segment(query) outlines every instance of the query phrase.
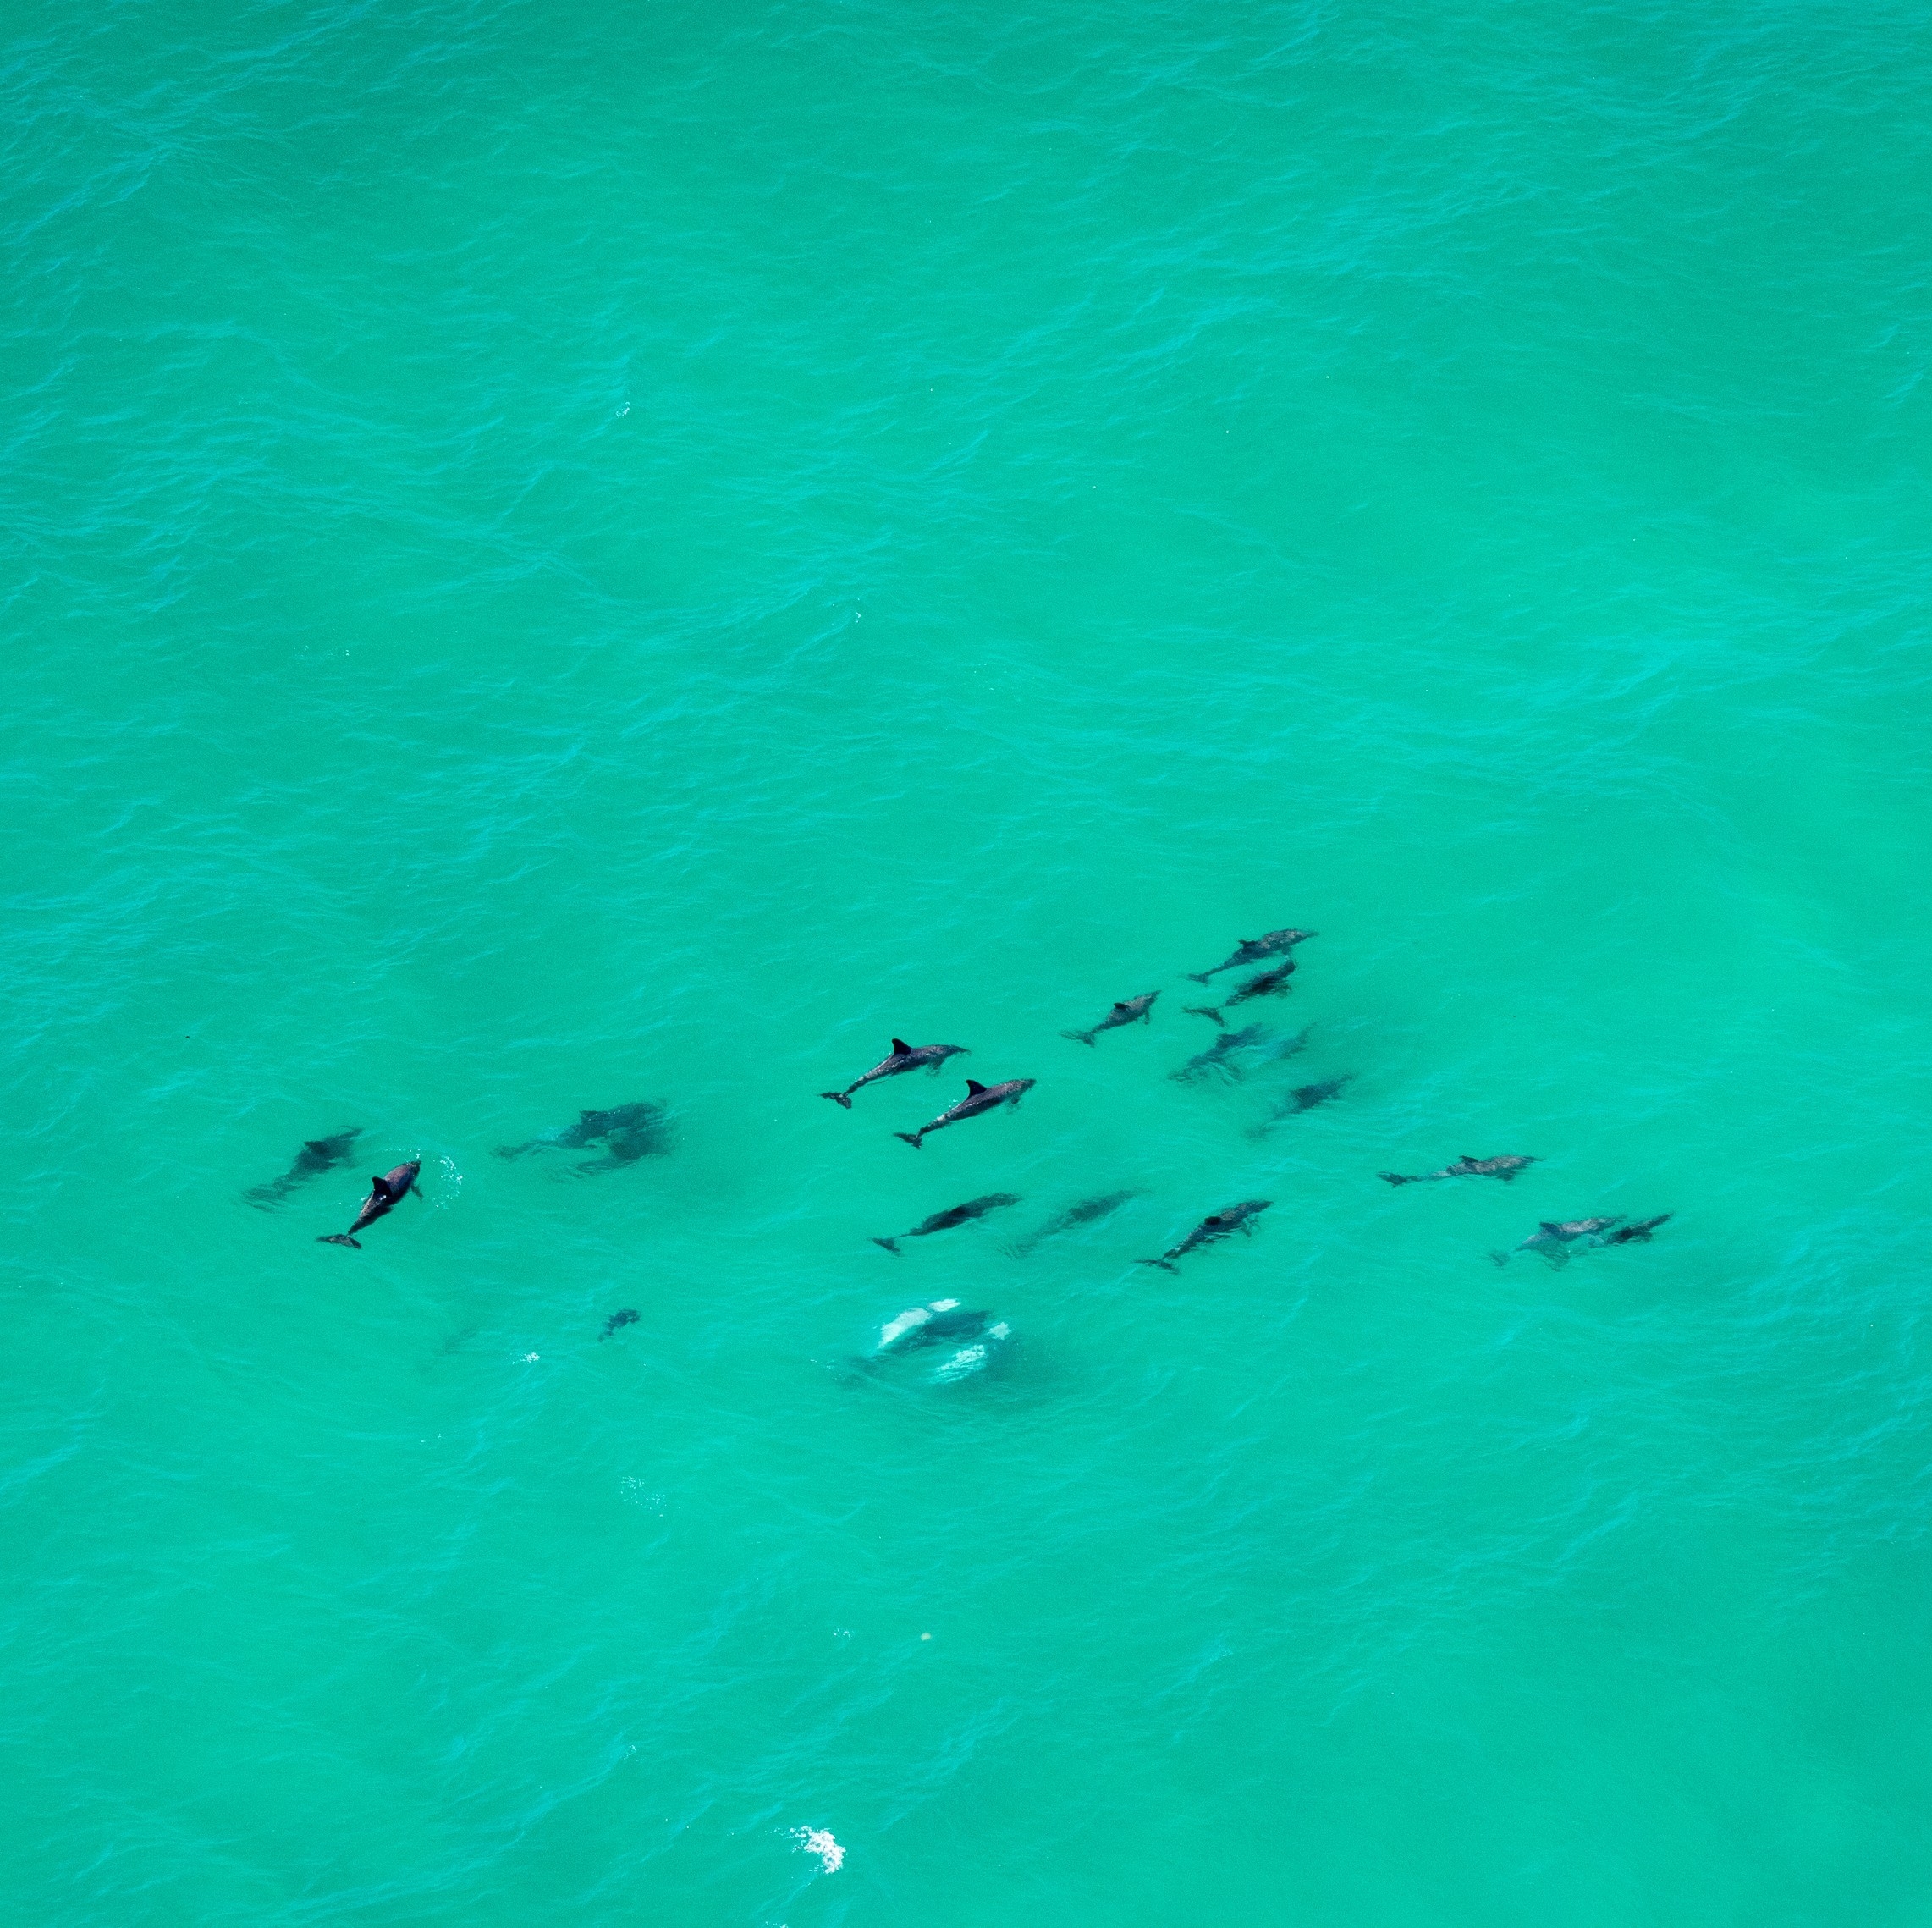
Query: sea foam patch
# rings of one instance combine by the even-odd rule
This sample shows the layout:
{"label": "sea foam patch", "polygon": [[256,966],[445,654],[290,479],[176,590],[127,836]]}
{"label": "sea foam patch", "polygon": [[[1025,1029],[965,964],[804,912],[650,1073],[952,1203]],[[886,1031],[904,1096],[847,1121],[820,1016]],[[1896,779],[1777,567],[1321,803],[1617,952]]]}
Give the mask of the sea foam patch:
{"label": "sea foam patch", "polygon": [[792,1830],[792,1837],[798,1850],[816,1854],[820,1858],[823,1871],[828,1874],[838,1871],[844,1860],[845,1851],[829,1830],[801,1826]]}

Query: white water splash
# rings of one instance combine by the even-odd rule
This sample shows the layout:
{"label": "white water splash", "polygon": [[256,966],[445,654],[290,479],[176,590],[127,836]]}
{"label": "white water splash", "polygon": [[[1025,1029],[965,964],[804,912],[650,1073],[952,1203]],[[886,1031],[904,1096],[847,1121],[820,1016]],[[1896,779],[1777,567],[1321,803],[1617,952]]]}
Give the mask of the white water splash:
{"label": "white water splash", "polygon": [[799,1851],[814,1854],[820,1857],[823,1871],[828,1874],[837,1871],[842,1865],[845,1852],[829,1830],[801,1826],[792,1831],[792,1837]]}

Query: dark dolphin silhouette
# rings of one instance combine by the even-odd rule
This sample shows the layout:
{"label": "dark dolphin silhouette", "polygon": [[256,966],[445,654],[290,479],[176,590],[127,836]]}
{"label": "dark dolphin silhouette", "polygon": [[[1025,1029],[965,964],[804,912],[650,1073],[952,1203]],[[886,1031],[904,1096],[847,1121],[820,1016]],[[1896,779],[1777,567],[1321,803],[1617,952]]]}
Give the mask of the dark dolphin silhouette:
{"label": "dark dolphin silhouette", "polygon": [[1005,1248],[1012,1256],[1026,1256],[1047,1237],[1106,1217],[1130,1200],[1142,1194],[1137,1187],[1100,1195],[1079,1202]]}
{"label": "dark dolphin silhouette", "polygon": [[1258,998],[1289,994],[1294,988],[1286,981],[1296,971],[1297,966],[1291,959],[1247,981],[1219,1007],[1183,1007],[1187,1015],[1200,1015],[1225,1027],[1224,1011]]}
{"label": "dark dolphin silhouette", "polygon": [[312,1177],[350,1162],[353,1147],[361,1131],[356,1127],[346,1127],[331,1137],[305,1142],[288,1171],[272,1182],[250,1188],[242,1196],[259,1209],[272,1209],[288,1193]]}
{"label": "dark dolphin silhouette", "polygon": [[621,1135],[662,1133],[667,1107],[653,1101],[641,1101],[601,1110],[583,1110],[576,1121],[521,1144],[497,1147],[498,1155],[509,1160],[546,1149],[578,1149]]}
{"label": "dark dolphin silhouette", "polygon": [[1600,1241],[1606,1247],[1613,1247],[1631,1242],[1650,1242],[1654,1230],[1675,1215],[1671,1213],[1664,1213],[1647,1220],[1625,1225],[1611,1231]]}
{"label": "dark dolphin silhouette", "polygon": [[1236,1032],[1224,1031],[1211,1045],[1170,1075],[1177,1082],[1197,1082],[1210,1074],[1225,1078],[1241,1076],[1238,1068],[1230,1061],[1235,1053],[1257,1045],[1268,1035],[1265,1027],[1258,1023],[1249,1025]]}
{"label": "dark dolphin silhouette", "polygon": [[1221,963],[1204,973],[1186,973],[1192,981],[1204,984],[1219,972],[1267,957],[1285,954],[1300,943],[1319,934],[1315,932],[1285,928],[1265,934],[1258,939],[1241,940],[1236,950]]}
{"label": "dark dolphin silhouette", "polygon": [[1247,1200],[1206,1216],[1180,1243],[1157,1259],[1138,1260],[1135,1262],[1175,1272],[1174,1259],[1238,1232],[1252,1237],[1255,1216],[1270,1208],[1270,1200]]}
{"label": "dark dolphin silhouette", "polygon": [[372,1177],[370,1193],[347,1233],[321,1236],[316,1242],[346,1245],[360,1249],[360,1242],[353,1235],[388,1214],[402,1198],[415,1189],[421,1163],[419,1158],[399,1165],[386,1174]]}
{"label": "dark dolphin silhouette", "polygon": [[867,1084],[926,1066],[936,1072],[946,1059],[955,1055],[970,1055],[967,1048],[945,1044],[911,1047],[895,1037],[889,1054],[842,1091],[823,1091],[820,1095],[840,1104],[843,1108],[850,1109],[850,1094]]}
{"label": "dark dolphin silhouette", "polygon": [[610,1316],[599,1336],[599,1342],[608,1340],[620,1328],[638,1321],[640,1315],[636,1310],[627,1308],[620,1310]]}
{"label": "dark dolphin silhouette", "polygon": [[1005,1193],[986,1195],[929,1215],[918,1226],[893,1237],[875,1237],[872,1242],[894,1253],[899,1253],[898,1237],[922,1237],[972,1221],[993,1211],[1020,1203],[1019,1195]]}
{"label": "dark dolphin silhouette", "polygon": [[1491,1252],[1490,1256],[1499,1266],[1506,1264],[1515,1251],[1539,1251],[1552,1265],[1560,1269],[1569,1259],[1567,1247],[1580,1241],[1591,1245],[1604,1242],[1599,1235],[1622,1221],[1621,1214],[1565,1221],[1541,1221],[1538,1229],[1511,1252]]}
{"label": "dark dolphin silhouette", "polygon": [[1008,1104],[1016,1104],[1038,1082],[1032,1079],[1008,1080],[989,1087],[969,1078],[966,1096],[914,1133],[898,1132],[893,1135],[920,1149],[923,1138],[929,1133]]}
{"label": "dark dolphin silhouette", "polygon": [[1250,1131],[1249,1137],[1263,1138],[1277,1122],[1335,1099],[1355,1078],[1357,1074],[1346,1072],[1333,1078],[1299,1087],[1287,1093],[1268,1119]]}
{"label": "dark dolphin silhouette", "polygon": [[1384,1171],[1376,1175],[1394,1186],[1450,1179],[1463,1176],[1487,1176],[1509,1183],[1530,1165],[1540,1161],[1535,1157],[1506,1154],[1483,1159],[1472,1154],[1461,1154],[1456,1161],[1433,1173],[1420,1175],[1403,1175]]}
{"label": "dark dolphin silhouette", "polygon": [[1060,1034],[1065,1038],[1093,1045],[1098,1034],[1137,1022],[1151,1023],[1151,1006],[1160,994],[1157,990],[1126,1000],[1116,1000],[1107,1016],[1094,1027],[1086,1032],[1067,1031]]}

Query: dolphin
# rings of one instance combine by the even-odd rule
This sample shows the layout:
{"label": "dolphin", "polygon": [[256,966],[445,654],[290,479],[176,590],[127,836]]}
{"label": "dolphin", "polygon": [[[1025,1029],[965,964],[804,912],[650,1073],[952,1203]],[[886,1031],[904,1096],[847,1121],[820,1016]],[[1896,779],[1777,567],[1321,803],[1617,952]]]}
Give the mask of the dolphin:
{"label": "dolphin", "polygon": [[417,1158],[392,1169],[388,1174],[372,1177],[370,1193],[347,1233],[320,1236],[316,1242],[341,1244],[360,1248],[360,1242],[353,1235],[390,1212],[404,1196],[415,1189],[421,1163]]}
{"label": "dolphin", "polygon": [[1206,1016],[1218,1026],[1225,1027],[1221,1011],[1257,998],[1289,994],[1294,988],[1286,982],[1298,967],[1291,959],[1247,981],[1219,1007],[1184,1007],[1186,1014]]}
{"label": "dolphin", "polygon": [[1239,1069],[1229,1060],[1236,1052],[1255,1046],[1267,1035],[1264,1026],[1252,1023],[1238,1032],[1223,1032],[1209,1047],[1197,1055],[1170,1076],[1178,1082],[1196,1082],[1210,1074],[1224,1077],[1241,1076]]}
{"label": "dolphin", "polygon": [[1008,1104],[1016,1104],[1038,1081],[1032,1079],[1008,1080],[989,1087],[974,1080],[967,1079],[967,1095],[914,1133],[897,1132],[893,1135],[920,1149],[924,1135]]}
{"label": "dolphin", "polygon": [[1504,1154],[1485,1159],[1472,1154],[1461,1154],[1456,1162],[1429,1174],[1407,1176],[1384,1171],[1376,1175],[1394,1186],[1449,1179],[1462,1176],[1489,1176],[1508,1183],[1529,1165],[1540,1160],[1534,1157]]}
{"label": "dolphin", "polygon": [[1491,1252],[1490,1256],[1499,1266],[1506,1264],[1514,1251],[1538,1250],[1558,1269],[1566,1264],[1570,1254],[1566,1247],[1580,1240],[1593,1244],[1604,1242],[1599,1235],[1621,1222],[1621,1215],[1587,1218],[1569,1221],[1541,1221],[1538,1229],[1511,1252]]}
{"label": "dolphin", "polygon": [[1189,1253],[1238,1232],[1251,1237],[1254,1229],[1252,1219],[1270,1207],[1271,1201],[1247,1200],[1206,1216],[1181,1242],[1157,1259],[1138,1260],[1135,1262],[1174,1272],[1178,1268],[1171,1262]]}
{"label": "dolphin", "polygon": [[1346,1073],[1330,1079],[1296,1088],[1286,1095],[1267,1120],[1250,1131],[1249,1137],[1262,1138],[1277,1122],[1333,1099],[1354,1079],[1357,1074]]}
{"label": "dolphin", "polygon": [[905,1355],[949,1346],[957,1348],[933,1369],[928,1378],[934,1384],[952,1383],[984,1369],[994,1352],[1010,1336],[1010,1328],[988,1311],[964,1307],[957,1299],[944,1298],[903,1312],[883,1327],[878,1344],[861,1366],[871,1370]]}
{"label": "dolphin", "polygon": [[624,1109],[654,1110],[654,1116],[611,1129],[603,1134],[604,1155],[573,1166],[575,1173],[585,1174],[619,1169],[647,1155],[668,1154],[671,1148],[670,1136],[663,1123],[664,1107],[626,1107]]}
{"label": "dolphin", "polygon": [[1605,1247],[1613,1247],[1631,1242],[1649,1242],[1654,1229],[1668,1220],[1675,1214],[1665,1213],[1647,1220],[1621,1226],[1600,1241]]}
{"label": "dolphin", "polygon": [[1065,1038],[1093,1045],[1098,1034],[1137,1022],[1151,1023],[1151,1006],[1160,993],[1156,991],[1139,995],[1129,1000],[1115,1000],[1107,1016],[1088,1032],[1068,1031],[1060,1033]]}
{"label": "dolphin", "polygon": [[895,1037],[892,1041],[892,1052],[842,1091],[821,1092],[820,1095],[840,1104],[843,1108],[850,1109],[850,1093],[870,1083],[928,1066],[935,1073],[945,1060],[953,1055],[970,1055],[966,1048],[944,1044],[911,1047]]}
{"label": "dolphin", "polygon": [[625,1308],[610,1316],[599,1336],[599,1342],[608,1340],[620,1328],[638,1321],[640,1314],[634,1309]]}
{"label": "dolphin", "polygon": [[[602,1110],[583,1110],[575,1121],[519,1145],[497,1147],[497,1155],[509,1160],[544,1149],[581,1149],[601,1139],[614,1150],[620,1139],[637,1146],[628,1157],[615,1160],[622,1164],[649,1150],[668,1149],[663,1131],[666,1107],[658,1102],[641,1101]],[[603,1168],[594,1161],[579,1170]]]}
{"label": "dolphin", "polygon": [[1017,1194],[1003,1193],[987,1195],[929,1215],[920,1226],[894,1237],[876,1237],[872,1242],[894,1253],[899,1253],[898,1237],[924,1237],[969,1222],[991,1212],[1021,1202]]}
{"label": "dolphin", "polygon": [[1026,1256],[1045,1239],[1058,1233],[1109,1216],[1122,1204],[1142,1194],[1138,1187],[1099,1195],[1077,1203],[1005,1249],[1013,1256]]}
{"label": "dolphin", "polygon": [[1241,939],[1236,951],[1222,962],[1204,973],[1186,973],[1192,981],[1204,983],[1221,972],[1267,957],[1285,954],[1298,944],[1320,934],[1286,928],[1265,934],[1257,939]]}
{"label": "dolphin", "polygon": [[273,1182],[251,1187],[242,1195],[247,1201],[265,1210],[273,1209],[287,1194],[308,1179],[349,1162],[361,1128],[346,1127],[331,1137],[305,1142],[288,1171]]}

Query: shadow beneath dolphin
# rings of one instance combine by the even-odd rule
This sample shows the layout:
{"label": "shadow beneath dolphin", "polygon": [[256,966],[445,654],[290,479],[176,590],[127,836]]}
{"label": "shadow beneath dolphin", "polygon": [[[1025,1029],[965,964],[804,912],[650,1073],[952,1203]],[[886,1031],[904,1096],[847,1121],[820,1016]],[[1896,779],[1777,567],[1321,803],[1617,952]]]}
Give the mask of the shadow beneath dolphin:
{"label": "shadow beneath dolphin", "polygon": [[580,1176],[621,1169],[646,1157],[669,1154],[671,1149],[669,1107],[653,1101],[643,1101],[607,1109],[582,1110],[575,1121],[519,1145],[498,1147],[497,1155],[510,1160],[545,1149],[581,1149],[602,1145],[603,1155],[577,1165],[572,1170]]}

